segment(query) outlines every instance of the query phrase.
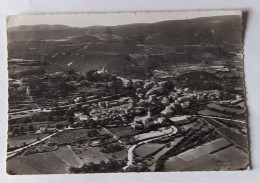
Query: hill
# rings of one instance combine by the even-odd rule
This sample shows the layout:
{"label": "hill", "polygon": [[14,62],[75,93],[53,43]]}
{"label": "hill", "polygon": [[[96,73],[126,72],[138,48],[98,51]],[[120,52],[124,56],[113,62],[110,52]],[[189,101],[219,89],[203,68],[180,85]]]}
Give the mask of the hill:
{"label": "hill", "polygon": [[34,59],[42,61],[46,61],[50,64],[45,70],[53,72],[51,68],[53,64],[57,65],[64,70],[71,69],[84,73],[91,69],[98,69],[105,67],[109,72],[132,78],[145,78],[150,76],[149,72],[160,65],[168,65],[191,62],[195,63],[200,62],[201,55],[209,54],[211,59],[216,59],[228,57],[228,52],[233,52],[241,49],[240,45],[241,41],[240,16],[220,16],[215,17],[198,18],[187,20],[176,20],[166,21],[148,24],[132,24],[116,26],[95,26],[83,28],[70,27],[59,25],[46,25],[24,26],[9,28],[7,32],[8,38],[8,52],[9,58]]}

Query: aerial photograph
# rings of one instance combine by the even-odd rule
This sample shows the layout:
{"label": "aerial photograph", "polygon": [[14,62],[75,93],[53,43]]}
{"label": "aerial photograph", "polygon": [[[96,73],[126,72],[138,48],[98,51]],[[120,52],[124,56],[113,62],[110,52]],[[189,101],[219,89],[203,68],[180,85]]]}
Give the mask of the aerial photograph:
{"label": "aerial photograph", "polygon": [[216,171],[227,171],[250,170],[248,134],[248,125],[244,76],[242,22],[241,11],[189,12],[112,13],[104,14],[75,14],[19,15],[7,17],[8,59],[8,78],[9,86],[8,131],[6,165],[6,172],[11,175],[50,174],[121,173],[134,172]]}

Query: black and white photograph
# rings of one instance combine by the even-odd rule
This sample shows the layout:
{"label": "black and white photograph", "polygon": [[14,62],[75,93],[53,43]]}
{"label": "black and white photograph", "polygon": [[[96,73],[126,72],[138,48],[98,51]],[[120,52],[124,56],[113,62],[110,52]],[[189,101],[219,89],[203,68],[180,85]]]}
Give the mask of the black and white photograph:
{"label": "black and white photograph", "polygon": [[222,171],[250,170],[249,132],[244,74],[242,12],[238,10],[222,11],[214,11],[147,12],[125,13],[51,14],[25,14],[8,16],[6,20],[7,25],[8,79],[8,129],[6,171],[9,175],[50,174],[124,173],[135,172]]}

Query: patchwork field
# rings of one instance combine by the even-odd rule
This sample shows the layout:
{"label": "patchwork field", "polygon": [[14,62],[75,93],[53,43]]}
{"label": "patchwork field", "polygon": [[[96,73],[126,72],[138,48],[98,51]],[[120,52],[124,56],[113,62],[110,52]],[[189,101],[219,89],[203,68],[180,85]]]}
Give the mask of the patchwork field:
{"label": "patchwork field", "polygon": [[28,144],[33,142],[37,140],[37,138],[44,138],[42,137],[46,136],[46,134],[33,134],[29,135],[24,135],[13,137],[8,137],[8,144],[10,147],[14,147],[15,146],[20,147],[24,143]]}
{"label": "patchwork field", "polygon": [[69,166],[67,163],[60,159],[60,157],[53,152],[48,152],[46,153],[41,153],[24,156],[19,156],[7,161],[7,172],[10,174],[59,174],[68,173],[68,170]]}
{"label": "patchwork field", "polygon": [[77,130],[68,130],[58,134],[54,136],[50,139],[49,138],[49,142],[52,142],[58,144],[66,144],[74,142],[79,140],[83,140],[89,138],[87,137],[87,133],[89,130],[87,129],[81,129]]}
{"label": "patchwork field", "polygon": [[122,138],[122,137],[131,136],[135,135],[138,131],[138,130],[136,131],[132,129],[131,128],[130,126],[127,126],[123,127],[109,128],[107,129],[115,135]]}
{"label": "patchwork field", "polygon": [[[217,140],[207,143],[194,149],[191,149],[176,156],[170,158],[166,161],[165,166],[165,171],[202,171],[225,170],[229,170],[229,168],[236,169],[245,168],[249,162],[248,155],[241,150],[233,146],[229,142],[224,139],[217,139]],[[240,158],[245,161],[236,161]]]}
{"label": "patchwork field", "polygon": [[248,147],[248,143],[247,136],[240,133],[231,129],[231,128],[225,126],[216,120],[215,120],[208,118],[204,118],[207,122],[216,128],[221,134],[225,136],[229,139],[234,142],[238,145],[245,149],[249,148]]}
{"label": "patchwork field", "polygon": [[82,161],[80,159],[75,153],[74,151],[66,146],[62,146],[64,147],[59,147],[54,153],[62,160],[67,164],[70,166],[77,167],[79,167],[83,165]]}
{"label": "patchwork field", "polygon": [[[92,162],[94,163],[98,163],[102,160],[106,162],[108,162],[108,158],[107,155],[106,155],[95,148],[93,147],[88,147],[83,150],[77,151],[76,154],[77,156],[82,162],[84,164]],[[77,150],[79,150],[78,148]],[[75,149],[74,150],[75,152]]]}
{"label": "patchwork field", "polygon": [[152,143],[146,143],[148,144],[144,144],[140,146],[135,149],[135,152],[137,156],[144,157],[152,153],[153,153],[166,145],[162,144]]}

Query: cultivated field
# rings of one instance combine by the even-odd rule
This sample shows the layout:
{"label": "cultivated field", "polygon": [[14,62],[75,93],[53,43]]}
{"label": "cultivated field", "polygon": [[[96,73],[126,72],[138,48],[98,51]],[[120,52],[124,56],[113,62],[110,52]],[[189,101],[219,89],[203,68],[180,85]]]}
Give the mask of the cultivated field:
{"label": "cultivated field", "polygon": [[19,156],[7,161],[7,172],[11,174],[13,173],[18,174],[59,174],[68,173],[68,168],[69,168],[68,164],[61,159],[53,152],[49,152],[45,153],[41,153],[24,156]]}
{"label": "cultivated field", "polygon": [[108,160],[108,159],[107,155],[106,155],[98,150],[98,149],[94,147],[89,147],[89,146],[83,149],[81,148],[77,148],[73,147],[73,149],[77,156],[82,162],[84,164],[92,162],[95,163],[100,163],[100,161],[104,160],[106,163]]}
{"label": "cultivated field", "polygon": [[79,167],[83,165],[82,161],[79,159],[72,149],[66,146],[62,146],[64,147],[59,147],[54,153],[61,159],[65,162],[70,166],[77,167]]}
{"label": "cultivated field", "polygon": [[53,142],[57,144],[67,144],[77,141],[82,140],[86,140],[88,139],[87,135],[88,129],[81,129],[77,130],[69,130],[59,133],[58,134],[54,136],[49,139],[49,142]]}
{"label": "cultivated field", "polygon": [[47,135],[45,134],[32,134],[30,135],[24,135],[13,137],[9,137],[8,140],[8,144],[10,147],[14,147],[15,146],[20,147],[24,143],[28,144],[33,142],[37,140],[37,138],[43,138],[43,137]]}
{"label": "cultivated field", "polygon": [[[236,169],[245,168],[248,163],[248,155],[241,150],[233,146],[229,142],[224,139],[217,139],[217,140],[207,143],[194,149],[189,150],[176,156],[170,158],[166,161],[165,166],[165,171],[205,171],[220,170],[220,169],[224,170],[228,170],[229,168]],[[244,161],[236,161],[241,158]],[[236,163],[235,168],[232,166]]]}
{"label": "cultivated field", "polygon": [[165,146],[164,144],[150,143],[146,143],[148,144],[144,144],[136,148],[135,151],[136,155],[140,157],[144,157],[155,152],[156,151]]}

